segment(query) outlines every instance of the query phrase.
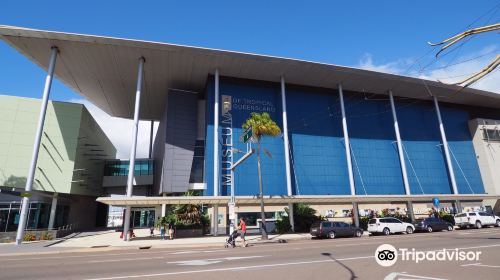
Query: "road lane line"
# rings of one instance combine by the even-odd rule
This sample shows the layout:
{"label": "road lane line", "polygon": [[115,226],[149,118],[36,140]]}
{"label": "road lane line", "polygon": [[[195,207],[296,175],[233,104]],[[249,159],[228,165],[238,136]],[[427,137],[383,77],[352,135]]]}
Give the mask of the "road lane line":
{"label": "road lane line", "polygon": [[89,263],[97,263],[112,262],[129,261],[145,260],[158,259],[162,259],[166,257],[143,257],[141,258],[137,258],[119,259],[114,259],[98,260],[86,261]]}
{"label": "road lane line", "polygon": [[460,265],[463,267],[477,265],[482,263],[472,263],[470,264],[466,264]]}
{"label": "road lane line", "polygon": [[496,268],[500,268],[500,266],[492,265],[487,265],[480,263],[471,263],[473,264],[468,264],[460,265],[464,267],[466,266],[470,266],[485,267]]}
{"label": "road lane line", "polygon": [[482,231],[478,232],[471,232],[463,233],[459,233],[459,235],[464,235],[479,234],[485,234],[494,233],[497,231]]}
{"label": "road lane line", "polygon": [[97,278],[91,278],[85,280],[112,280],[117,279],[138,278],[173,275],[189,274],[210,272],[214,272],[229,271],[250,269],[257,268],[277,267],[284,266],[296,265],[313,264],[320,263],[333,262],[353,260],[370,258],[374,258],[374,256],[364,256],[360,257],[345,258],[334,260],[330,259],[324,260],[304,261],[300,262],[292,262],[284,263],[268,264],[249,266],[245,266],[226,268],[207,269],[203,270],[196,270],[184,271],[161,273],[154,274],[134,275],[120,276]]}

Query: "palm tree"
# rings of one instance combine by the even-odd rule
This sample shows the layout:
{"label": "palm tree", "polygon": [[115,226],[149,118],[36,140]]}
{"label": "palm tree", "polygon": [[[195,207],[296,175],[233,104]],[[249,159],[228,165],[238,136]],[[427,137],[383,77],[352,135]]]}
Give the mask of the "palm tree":
{"label": "palm tree", "polygon": [[262,181],[261,164],[260,149],[261,151],[261,138],[264,136],[268,136],[275,137],[281,134],[281,130],[277,124],[272,120],[269,114],[265,112],[261,113],[252,112],[250,118],[248,118],[242,126],[245,129],[251,128],[253,133],[252,137],[257,143],[257,161],[259,181],[259,191],[261,211],[262,229],[262,240],[266,240],[268,239],[266,227],[266,221],[264,208],[263,185]]}

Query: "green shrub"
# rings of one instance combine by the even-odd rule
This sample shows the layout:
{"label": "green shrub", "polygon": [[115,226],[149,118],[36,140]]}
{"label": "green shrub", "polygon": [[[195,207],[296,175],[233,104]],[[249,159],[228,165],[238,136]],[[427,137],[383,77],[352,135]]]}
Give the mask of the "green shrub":
{"label": "green shrub", "polygon": [[[308,205],[303,203],[293,204],[294,226],[295,232],[309,232],[311,225],[316,222],[324,220],[321,216],[316,216],[316,211]],[[289,214],[288,208],[284,209]]]}
{"label": "green shrub", "polygon": [[23,238],[23,241],[35,241],[36,239],[36,235],[32,233],[28,232],[27,234],[26,232]]}
{"label": "green shrub", "polygon": [[455,225],[455,221],[453,215],[452,215],[448,213],[443,210],[440,210],[438,214],[439,218],[452,224],[453,225]]}
{"label": "green shrub", "polygon": [[277,220],[275,224],[276,228],[276,231],[280,234],[282,234],[287,233],[291,231],[291,225],[288,216],[284,216],[279,220]]}
{"label": "green shrub", "polygon": [[368,228],[368,223],[371,218],[369,217],[371,216],[362,216],[364,217],[360,217],[359,222],[359,227],[363,229],[365,232]]}
{"label": "green shrub", "polygon": [[39,240],[51,240],[53,239],[52,235],[48,232],[42,232],[40,236]]}

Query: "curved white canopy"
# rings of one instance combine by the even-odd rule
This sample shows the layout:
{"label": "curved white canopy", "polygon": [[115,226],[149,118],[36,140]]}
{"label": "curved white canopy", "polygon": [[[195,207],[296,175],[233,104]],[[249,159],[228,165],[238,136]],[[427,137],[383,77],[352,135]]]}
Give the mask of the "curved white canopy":
{"label": "curved white canopy", "polygon": [[160,119],[165,107],[167,93],[170,88],[202,92],[206,83],[207,77],[218,68],[222,76],[278,82],[283,74],[288,84],[336,89],[341,82],[345,90],[384,94],[390,89],[398,96],[430,100],[429,90],[444,102],[472,105],[495,108],[500,108],[500,96],[494,93],[467,88],[457,93],[460,88],[426,80],[428,90],[421,79],[328,64],[285,58],[179,45],[145,41],[47,31],[8,26],[0,26],[0,38],[41,67],[47,69],[51,46],[57,46],[60,51],[55,73],[58,79],[85,97],[112,116],[128,118],[133,118],[135,87],[136,83],[138,59],[142,56],[146,59],[145,68],[144,92],[141,103],[141,119]]}

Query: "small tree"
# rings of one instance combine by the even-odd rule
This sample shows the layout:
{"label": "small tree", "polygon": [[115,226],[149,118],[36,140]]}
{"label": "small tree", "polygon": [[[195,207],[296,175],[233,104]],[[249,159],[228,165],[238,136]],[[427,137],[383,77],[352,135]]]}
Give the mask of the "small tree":
{"label": "small tree", "polygon": [[275,137],[281,134],[281,130],[277,124],[271,118],[269,114],[265,112],[261,113],[252,112],[250,118],[248,118],[242,126],[245,129],[251,128],[254,136],[252,136],[257,143],[257,162],[258,166],[259,186],[259,192],[261,208],[262,232],[262,240],[266,240],[268,239],[266,227],[266,223],[264,207],[263,186],[262,180],[260,151],[261,149],[261,141],[262,137],[267,136]]}

